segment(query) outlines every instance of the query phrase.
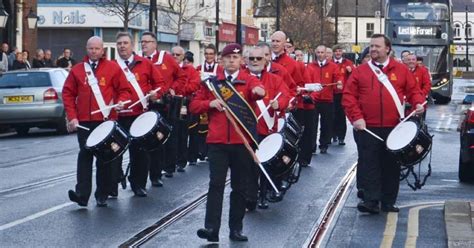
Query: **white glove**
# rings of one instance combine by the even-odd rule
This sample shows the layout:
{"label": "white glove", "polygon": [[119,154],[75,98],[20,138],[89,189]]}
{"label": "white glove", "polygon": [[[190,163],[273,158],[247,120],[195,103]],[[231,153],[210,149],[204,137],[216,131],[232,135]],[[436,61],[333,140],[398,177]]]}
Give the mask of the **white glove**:
{"label": "white glove", "polygon": [[323,88],[322,84],[318,83],[312,83],[308,84],[305,84],[305,88],[309,91],[314,91],[318,92],[322,90]]}

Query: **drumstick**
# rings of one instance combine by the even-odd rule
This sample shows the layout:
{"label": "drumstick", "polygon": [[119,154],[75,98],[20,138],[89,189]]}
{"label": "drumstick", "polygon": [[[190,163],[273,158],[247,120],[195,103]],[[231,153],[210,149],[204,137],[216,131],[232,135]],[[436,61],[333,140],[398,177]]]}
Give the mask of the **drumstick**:
{"label": "drumstick", "polygon": [[[281,93],[280,91],[275,97],[273,100],[274,101],[278,99],[280,97]],[[265,112],[263,112],[258,116],[257,121],[263,117],[263,113]],[[265,111],[269,111],[268,110],[271,106],[271,104],[270,104],[266,107]]]}
{"label": "drumstick", "polygon": [[87,131],[90,131],[90,129],[86,127],[79,124],[77,124],[76,127]]}
{"label": "drumstick", "polygon": [[[224,101],[223,103],[224,107],[223,109],[226,116],[229,120],[233,126],[235,130],[240,137],[244,143],[244,145],[251,155],[254,160],[257,164],[264,175],[276,193],[279,193],[279,191],[275,185],[273,181],[267,172],[258,159],[255,153],[244,135],[241,131],[233,116],[230,114],[226,103]],[[209,80],[206,80],[206,85],[213,95],[218,99],[216,94],[217,94],[210,85]]]}
{"label": "drumstick", "polygon": [[158,89],[153,90],[149,93],[132,104],[127,108],[130,109],[141,102],[143,99],[147,99],[148,98],[153,94],[157,93],[161,88],[161,87],[156,88]]}
{"label": "drumstick", "polygon": [[103,110],[113,109],[114,108],[122,104],[124,105],[131,102],[131,100],[128,100],[121,103],[119,103],[112,105],[106,106],[105,108],[93,111],[92,113],[91,111],[91,114],[95,114],[99,113]]}
{"label": "drumstick", "polygon": [[370,134],[374,137],[383,142],[385,141],[380,137],[368,129],[366,128],[363,129],[363,130]]}
{"label": "drumstick", "polygon": [[[400,122],[397,126],[398,126],[404,123],[405,122],[416,113],[416,110],[413,111]],[[426,101],[422,103],[421,106],[423,106],[427,104],[427,101]]]}

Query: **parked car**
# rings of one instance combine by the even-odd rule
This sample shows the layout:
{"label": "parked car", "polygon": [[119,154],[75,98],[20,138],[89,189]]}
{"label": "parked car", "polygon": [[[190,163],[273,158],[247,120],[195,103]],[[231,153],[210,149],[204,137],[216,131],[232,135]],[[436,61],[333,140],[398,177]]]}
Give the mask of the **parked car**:
{"label": "parked car", "polygon": [[56,128],[57,132],[61,134],[67,133],[67,123],[62,100],[62,89],[68,73],[66,70],[59,68],[40,68],[42,69],[20,70],[6,72],[0,76],[0,125],[8,125],[16,130],[19,135],[26,135],[31,127],[48,128]]}
{"label": "parked car", "polygon": [[458,174],[460,182],[474,182],[474,106],[471,106],[465,113],[465,115],[461,122],[459,130],[460,130],[460,146],[459,165],[459,169]]}

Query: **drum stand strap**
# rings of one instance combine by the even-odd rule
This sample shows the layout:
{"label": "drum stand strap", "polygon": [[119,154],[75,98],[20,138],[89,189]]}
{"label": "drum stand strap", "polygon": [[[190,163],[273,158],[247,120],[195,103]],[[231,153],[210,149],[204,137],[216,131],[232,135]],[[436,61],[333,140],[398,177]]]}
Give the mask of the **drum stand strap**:
{"label": "drum stand strap", "polygon": [[[415,172],[415,166],[412,166],[406,170],[405,174],[402,172],[400,181],[401,180],[405,179],[405,180],[410,188],[414,191],[418,189],[420,189],[424,186],[426,182],[428,177],[431,176],[432,168],[431,169],[432,153],[432,149],[430,152],[430,156],[428,164],[428,171],[426,175],[424,176],[422,180],[421,179],[421,161],[418,165],[418,176]],[[410,174],[413,175],[414,179],[415,179],[414,184],[411,184],[408,178]]]}

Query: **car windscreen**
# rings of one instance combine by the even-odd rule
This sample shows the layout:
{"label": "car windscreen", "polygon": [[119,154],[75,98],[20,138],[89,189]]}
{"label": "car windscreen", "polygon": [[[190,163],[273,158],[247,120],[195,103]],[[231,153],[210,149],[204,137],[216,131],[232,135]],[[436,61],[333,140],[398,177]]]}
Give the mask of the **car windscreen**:
{"label": "car windscreen", "polygon": [[37,87],[45,87],[52,86],[51,80],[48,72],[20,72],[18,73],[9,73],[3,74],[0,78],[0,88],[16,88]]}

